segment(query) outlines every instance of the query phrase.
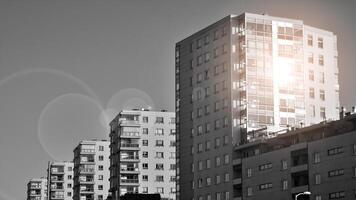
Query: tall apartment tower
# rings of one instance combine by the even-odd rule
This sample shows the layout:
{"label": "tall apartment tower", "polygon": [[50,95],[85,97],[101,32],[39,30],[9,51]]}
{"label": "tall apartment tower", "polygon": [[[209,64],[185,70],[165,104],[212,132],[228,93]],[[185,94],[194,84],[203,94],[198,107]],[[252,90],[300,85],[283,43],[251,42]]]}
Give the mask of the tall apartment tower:
{"label": "tall apartment tower", "polygon": [[73,175],[74,177],[73,170],[74,164],[71,162],[64,161],[62,162],[48,162],[47,176],[48,180],[48,199],[51,200],[72,200],[73,198]]}
{"label": "tall apartment tower", "polygon": [[74,193],[73,200],[104,200],[108,197],[109,183],[109,178],[110,174],[109,167],[110,163],[109,158],[110,152],[109,145],[109,141],[103,140],[91,140],[87,141],[81,141],[78,145],[74,150],[74,185],[73,189]]}
{"label": "tall apartment tower", "polygon": [[47,179],[43,177],[41,178],[34,178],[29,181],[27,185],[27,200],[47,200]]}
{"label": "tall apartment tower", "polygon": [[110,171],[111,175],[110,180],[112,199],[117,200],[126,193],[160,193],[162,199],[169,200],[175,200],[176,182],[176,145],[175,122],[175,113],[163,110],[159,112],[155,111],[141,110],[136,109],[134,110],[123,110],[114,118],[110,124],[111,128],[110,138],[112,143],[110,144],[111,152],[110,158],[111,162]]}
{"label": "tall apartment tower", "polygon": [[237,16],[230,15],[215,23],[201,30],[176,44],[175,62],[176,68],[176,106],[178,146],[177,170],[178,186],[177,197],[182,199],[213,200],[232,199],[233,195],[231,158],[233,146],[243,144],[265,137],[272,137],[285,129],[309,125],[325,120],[338,119],[339,105],[338,70],[337,61],[336,36],[331,32],[304,25],[303,21],[248,13]]}

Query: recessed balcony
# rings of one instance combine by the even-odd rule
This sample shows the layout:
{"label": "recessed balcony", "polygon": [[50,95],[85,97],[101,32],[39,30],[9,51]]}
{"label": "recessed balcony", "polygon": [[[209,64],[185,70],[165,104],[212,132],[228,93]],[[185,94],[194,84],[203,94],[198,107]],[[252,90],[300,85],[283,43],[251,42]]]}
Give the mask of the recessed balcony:
{"label": "recessed balcony", "polygon": [[121,168],[120,171],[121,174],[139,174],[140,172],[138,168],[139,167],[128,167],[124,168]]}
{"label": "recessed balcony", "polygon": [[140,125],[139,121],[134,120],[130,120],[122,119],[121,121],[120,119],[120,123],[119,121],[120,126],[124,126],[135,127],[139,127]]}
{"label": "recessed balcony", "polygon": [[140,150],[139,145],[140,144],[128,143],[124,143],[120,144],[120,149],[123,150]]}
{"label": "recessed balcony", "polygon": [[121,132],[120,134],[120,138],[132,138],[139,139],[140,137],[140,133],[138,132]]}
{"label": "recessed balcony", "polygon": [[133,186],[139,185],[139,180],[137,179],[121,179],[120,181],[120,185]]}
{"label": "recessed balcony", "polygon": [[122,156],[120,159],[121,162],[140,162],[138,154],[137,156],[131,155],[133,156]]}

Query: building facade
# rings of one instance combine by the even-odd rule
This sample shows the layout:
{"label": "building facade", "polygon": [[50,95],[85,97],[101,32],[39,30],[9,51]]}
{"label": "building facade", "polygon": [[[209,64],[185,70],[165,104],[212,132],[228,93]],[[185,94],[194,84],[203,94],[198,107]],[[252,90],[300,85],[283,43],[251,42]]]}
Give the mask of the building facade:
{"label": "building facade", "polygon": [[291,200],[295,199],[295,195],[307,191],[311,192],[310,196],[301,196],[297,199],[311,199],[315,200],[330,199],[354,199],[356,192],[356,162],[355,158],[356,154],[356,113],[341,120],[322,123],[282,134],[272,139],[260,140],[247,144],[236,147],[233,160],[234,172],[233,179],[234,199],[255,200],[259,200],[266,199],[266,195],[270,199],[280,199]]}
{"label": "building facade", "polygon": [[34,178],[30,180],[27,185],[27,200],[47,200],[47,179],[45,178]]}
{"label": "building facade", "polygon": [[120,199],[125,193],[159,193],[163,199],[170,200],[175,200],[176,182],[176,145],[175,122],[175,113],[164,111],[154,111],[133,109],[135,110],[123,110],[114,118],[110,124],[111,128],[110,138],[112,143],[110,144],[111,152],[110,158],[111,162],[110,171],[111,175],[110,180],[110,191],[114,200]]}
{"label": "building facade", "polygon": [[177,196],[181,196],[185,199],[231,199],[233,195],[233,185],[231,179],[233,168],[231,162],[233,146],[251,142],[261,137],[274,137],[281,131],[290,127],[297,127],[308,126],[328,119],[338,119],[339,105],[339,95],[336,36],[331,32],[304,25],[303,21],[248,13],[237,16],[230,15],[177,43],[175,60],[176,70],[176,106],[178,145],[179,155],[177,160],[179,185]]}
{"label": "building facade", "polygon": [[74,194],[73,199],[76,200],[104,200],[107,198],[109,189],[109,179],[110,173],[109,168],[110,162],[109,158],[110,152],[109,145],[109,141],[103,140],[88,140],[86,141],[81,141],[78,145],[74,150],[74,185],[73,190]]}
{"label": "building facade", "polygon": [[51,200],[72,200],[73,198],[73,169],[74,165],[73,162],[69,162],[63,161],[65,162],[50,162],[49,161],[47,170],[48,176],[47,174],[48,181],[47,179],[48,185],[48,199]]}

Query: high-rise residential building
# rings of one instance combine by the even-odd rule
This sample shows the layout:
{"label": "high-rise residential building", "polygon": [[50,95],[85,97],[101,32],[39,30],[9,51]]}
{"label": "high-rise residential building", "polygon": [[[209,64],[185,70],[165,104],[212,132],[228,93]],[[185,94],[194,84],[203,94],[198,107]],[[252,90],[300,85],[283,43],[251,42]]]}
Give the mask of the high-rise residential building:
{"label": "high-rise residential building", "polygon": [[299,196],[298,199],[310,199],[314,200],[331,199],[354,199],[356,188],[356,162],[355,158],[356,152],[356,112],[340,120],[322,123],[291,131],[266,140],[261,140],[243,145],[237,146],[234,151],[233,163],[234,169],[234,174],[232,179],[233,185],[233,199],[255,200],[274,199],[294,200],[296,195],[307,191],[311,192],[310,196],[306,195]]}
{"label": "high-rise residential building", "polygon": [[43,177],[41,178],[34,178],[29,181],[27,185],[27,200],[47,200],[47,179]]}
{"label": "high-rise residential building", "polygon": [[110,124],[111,128],[110,136],[111,140],[110,146],[111,150],[110,161],[111,159],[110,174],[110,190],[113,200],[117,200],[126,193],[159,193],[164,200],[175,200],[176,182],[176,145],[175,122],[175,112],[159,111],[140,110],[136,109],[134,110],[123,110],[114,118]]}
{"label": "high-rise residential building", "polygon": [[109,158],[110,152],[109,145],[109,141],[103,140],[88,140],[84,141],[81,141],[78,145],[74,150],[74,185],[73,190],[74,194],[73,199],[76,200],[105,200],[108,195],[109,185],[110,187],[109,179],[110,173],[109,168],[110,162]]}
{"label": "high-rise residential building", "polygon": [[304,25],[303,21],[248,13],[237,16],[230,15],[177,43],[175,59],[176,71],[176,108],[178,144],[178,188],[177,197],[181,196],[185,199],[214,199],[220,200],[233,198],[233,185],[231,179],[233,168],[231,162],[231,158],[234,146],[254,141],[262,137],[273,137],[285,130],[294,127],[308,126],[328,119],[338,119],[339,95],[336,36],[331,32]]}
{"label": "high-rise residential building", "polygon": [[73,198],[73,175],[74,177],[73,170],[74,166],[73,162],[70,162],[65,161],[61,162],[48,162],[47,174],[48,184],[48,199],[51,200],[72,200]]}

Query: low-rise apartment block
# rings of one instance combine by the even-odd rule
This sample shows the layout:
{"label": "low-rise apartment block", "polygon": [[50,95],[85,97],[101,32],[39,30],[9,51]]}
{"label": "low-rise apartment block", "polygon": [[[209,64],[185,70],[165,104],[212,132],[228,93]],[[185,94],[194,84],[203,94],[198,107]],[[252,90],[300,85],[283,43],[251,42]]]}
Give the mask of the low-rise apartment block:
{"label": "low-rise apartment block", "polygon": [[47,179],[43,177],[41,178],[34,178],[29,181],[27,185],[27,200],[47,200]]}

